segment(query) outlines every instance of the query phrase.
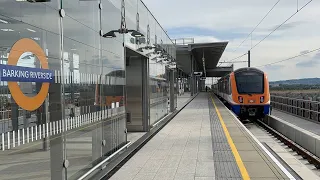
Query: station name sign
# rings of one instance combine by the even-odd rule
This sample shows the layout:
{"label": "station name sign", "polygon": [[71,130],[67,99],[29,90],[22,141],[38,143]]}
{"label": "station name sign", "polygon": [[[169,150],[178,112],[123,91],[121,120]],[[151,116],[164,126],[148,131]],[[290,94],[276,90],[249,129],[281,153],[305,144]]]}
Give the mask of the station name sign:
{"label": "station name sign", "polygon": [[202,72],[194,72],[194,75],[197,76],[202,76]]}
{"label": "station name sign", "polygon": [[38,68],[23,67],[19,66],[5,65],[0,65],[0,75],[1,81],[5,81],[22,82],[44,82],[53,83],[54,81],[54,71],[46,69]]}

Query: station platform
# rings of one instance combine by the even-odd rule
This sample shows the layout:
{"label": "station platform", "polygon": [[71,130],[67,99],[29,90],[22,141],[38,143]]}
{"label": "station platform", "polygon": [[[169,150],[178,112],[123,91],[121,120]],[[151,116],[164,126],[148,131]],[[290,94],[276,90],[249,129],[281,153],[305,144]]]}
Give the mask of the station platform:
{"label": "station platform", "polygon": [[186,180],[233,179],[231,180],[242,179],[272,180],[279,179],[295,179],[279,162],[245,127],[216,97],[206,93],[199,93],[194,99],[146,144],[109,179],[114,180],[178,180]]}
{"label": "station platform", "polygon": [[272,112],[272,116],[278,117],[279,118],[287,122],[297,126],[308,131],[318,135],[320,135],[320,125],[319,121],[318,123],[311,120],[306,119],[295,116],[279,110],[273,109]]}

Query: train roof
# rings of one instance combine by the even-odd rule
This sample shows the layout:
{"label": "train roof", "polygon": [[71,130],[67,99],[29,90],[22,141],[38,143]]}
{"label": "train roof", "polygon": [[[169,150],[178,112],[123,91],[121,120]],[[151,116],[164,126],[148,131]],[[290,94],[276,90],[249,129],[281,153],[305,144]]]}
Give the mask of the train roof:
{"label": "train roof", "polygon": [[265,73],[263,71],[257,68],[253,67],[243,67],[245,68],[240,68],[232,72],[236,73],[244,71],[249,71],[247,70],[259,72],[261,73]]}

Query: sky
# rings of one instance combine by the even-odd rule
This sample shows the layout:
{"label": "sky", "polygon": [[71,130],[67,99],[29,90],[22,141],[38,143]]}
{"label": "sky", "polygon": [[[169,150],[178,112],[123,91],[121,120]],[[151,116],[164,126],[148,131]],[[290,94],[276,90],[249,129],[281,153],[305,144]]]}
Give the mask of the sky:
{"label": "sky", "polygon": [[[314,0],[307,4],[310,0],[238,0],[225,0],[221,1],[203,0],[160,0],[143,0],[143,1],[158,21],[168,33],[172,39],[181,38],[195,38],[195,42],[210,42],[229,41],[227,47],[220,60],[221,61],[229,61],[238,57],[246,53],[251,49],[251,66],[259,68],[267,73],[270,81],[303,78],[320,77],[320,51],[316,50],[320,47],[320,1]],[[246,67],[248,63],[240,63],[238,62],[234,64],[235,69],[242,67]],[[247,55],[246,55],[233,61],[247,61]],[[257,26],[264,17],[266,18]],[[253,29],[255,31],[249,36]],[[284,24],[278,28],[277,28],[280,24]],[[266,15],[270,10],[270,14]],[[289,21],[285,21],[290,17]]]}

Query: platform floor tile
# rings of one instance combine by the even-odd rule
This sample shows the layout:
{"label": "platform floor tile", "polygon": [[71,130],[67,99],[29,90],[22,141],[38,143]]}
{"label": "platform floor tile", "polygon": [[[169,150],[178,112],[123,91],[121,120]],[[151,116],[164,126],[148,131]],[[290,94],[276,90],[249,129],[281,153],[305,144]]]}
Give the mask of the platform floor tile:
{"label": "platform floor tile", "polygon": [[[246,130],[239,122],[220,101],[215,97],[213,97],[216,106],[229,133],[231,138],[242,161],[251,179],[268,179],[272,180],[281,179],[289,179],[262,149],[254,140],[249,134]],[[212,121],[220,121],[216,111],[211,112]],[[217,162],[215,165],[217,166]],[[211,108],[215,109],[214,107]],[[215,126],[219,127],[218,125]],[[218,172],[218,170],[215,171]]]}
{"label": "platform floor tile", "polygon": [[216,175],[215,170],[214,158],[212,142],[210,117],[208,103],[208,97],[207,93],[201,93],[192,101],[178,114],[157,134],[140,150],[117,172],[109,179],[114,180],[140,179],[157,180],[214,180]]}

